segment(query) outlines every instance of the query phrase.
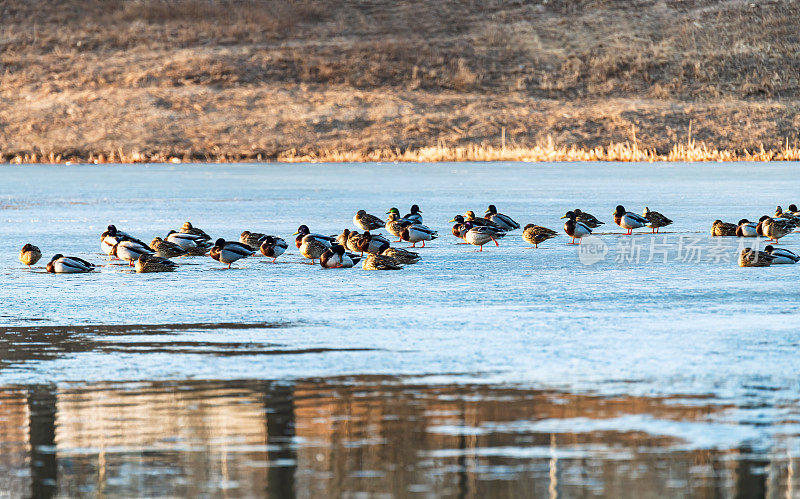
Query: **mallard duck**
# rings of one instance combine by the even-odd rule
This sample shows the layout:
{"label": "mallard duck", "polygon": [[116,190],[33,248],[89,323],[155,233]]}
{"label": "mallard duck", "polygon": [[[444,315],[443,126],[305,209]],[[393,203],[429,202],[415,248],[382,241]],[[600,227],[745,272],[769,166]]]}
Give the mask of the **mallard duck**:
{"label": "mallard duck", "polygon": [[195,227],[189,222],[185,222],[181,228],[180,233],[190,234],[192,235],[199,236],[199,239],[206,242],[211,242],[211,236],[201,229]]}
{"label": "mallard duck", "polygon": [[762,222],[762,231],[765,237],[775,241],[777,243],[779,239],[790,233],[795,229],[796,225],[794,221],[786,219],[773,219],[769,217]]}
{"label": "mallard duck", "polygon": [[649,210],[649,207],[645,207],[643,212],[643,216],[649,223],[647,226],[652,229],[652,233],[658,233],[660,227],[664,227],[669,225],[674,222],[660,213],[656,211]]}
{"label": "mallard duck", "polygon": [[297,236],[295,242],[298,249],[302,243],[303,239],[307,236],[318,240],[327,248],[331,247],[332,243],[336,242],[337,240],[335,236],[328,236],[320,234],[314,233],[310,233],[310,229],[305,225],[300,225],[298,229],[293,235]]}
{"label": "mallard duck", "polygon": [[643,217],[631,212],[626,211],[622,205],[618,205],[613,214],[615,223],[622,228],[628,230],[627,235],[631,235],[633,230],[634,229],[644,227],[650,222]]}
{"label": "mallard duck", "polygon": [[389,257],[393,259],[397,262],[401,264],[413,264],[417,263],[420,259],[420,255],[418,253],[409,251],[404,249],[397,248],[393,248],[389,247],[384,250],[380,255]]}
{"label": "mallard duck", "polygon": [[416,247],[416,242],[422,242],[422,247],[425,248],[425,241],[430,241],[435,239],[438,237],[438,233],[426,226],[419,224],[413,224],[404,228],[401,234],[401,240],[413,243],[411,247]]}
{"label": "mallard duck", "polygon": [[[403,223],[407,225],[417,223],[422,223],[422,218],[417,205],[417,213],[410,213],[403,217],[401,217],[398,208],[394,207],[387,211],[387,215],[396,215],[396,220]],[[413,212],[413,206],[412,209]]]}
{"label": "mallard duck", "polygon": [[260,248],[260,252],[265,256],[273,258],[273,263],[275,263],[276,259],[284,253],[288,247],[287,241],[277,236],[266,235],[262,241]]}
{"label": "mallard duck", "polygon": [[452,234],[456,237],[462,239],[464,235],[468,229],[464,227],[466,222],[463,216],[457,215],[448,222],[455,223],[452,228]]}
{"label": "mallard duck", "polygon": [[362,268],[365,270],[398,270],[404,268],[399,263],[389,256],[380,255],[369,253],[362,262]]}
{"label": "mallard duck", "polygon": [[758,223],[757,222],[756,229],[757,235],[761,237],[765,237],[763,231],[763,225],[764,221],[768,219],[770,217],[766,215],[760,217]]}
{"label": "mallard duck", "polygon": [[215,260],[228,265],[227,269],[230,269],[232,263],[239,260],[254,255],[254,250],[250,247],[241,243],[229,241],[227,242],[222,238],[218,238],[209,252],[210,256]]}
{"label": "mallard duck", "polygon": [[576,244],[574,239],[578,239],[580,245],[580,239],[589,235],[592,233],[591,228],[582,222],[577,221],[575,213],[572,211],[568,211],[565,215],[561,217],[562,219],[566,218],[568,219],[564,226],[565,233],[572,238],[571,242],[566,244]]}
{"label": "mallard duck", "polygon": [[506,235],[504,231],[493,227],[485,226],[473,226],[471,221],[467,221],[465,225],[468,230],[464,236],[464,241],[473,245],[479,246],[482,253],[482,246],[492,240],[499,248],[499,244],[497,240],[502,238]]}
{"label": "mallard duck", "polygon": [[362,254],[365,252],[369,244],[369,237],[366,232],[363,235],[355,231],[351,232],[347,239],[345,247],[351,251],[358,252]]}
{"label": "mallard duck", "polygon": [[348,241],[353,235],[358,234],[358,231],[351,231],[345,228],[341,234],[337,236],[336,240],[338,244],[344,247],[353,251],[348,243]]}
{"label": "mallard duck", "polygon": [[496,206],[491,203],[486,211],[484,218],[490,220],[504,230],[508,231],[515,230],[520,228],[520,224],[515,221],[510,217],[504,214],[497,212]]}
{"label": "mallard duck", "polygon": [[171,272],[177,268],[179,265],[165,258],[149,255],[142,255],[135,261],[135,269],[137,273]]}
{"label": "mallard duck", "polygon": [[353,217],[353,224],[362,230],[366,231],[378,229],[384,227],[384,222],[379,217],[369,214],[364,210],[359,210]]}
{"label": "mallard duck", "polygon": [[720,220],[715,220],[712,225],[711,234],[713,236],[721,237],[730,236],[736,236],[737,225],[730,223],[723,222]]}
{"label": "mallard duck", "polygon": [[46,266],[46,271],[50,273],[85,273],[93,271],[95,269],[95,265],[77,257],[66,257],[61,254],[56,254]]}
{"label": "mallard duck", "polygon": [[163,258],[170,258],[181,257],[187,255],[187,251],[180,246],[172,242],[166,241],[159,237],[155,237],[150,244],[150,248],[154,251],[156,256]]}
{"label": "mallard duck", "polygon": [[124,239],[138,243],[144,246],[148,245],[140,240],[123,231],[119,231],[114,224],[108,225],[107,230],[101,234],[101,250],[108,255],[112,257],[112,249],[118,242]]}
{"label": "mallard duck", "polygon": [[347,253],[344,247],[338,244],[334,244],[331,248],[326,249],[319,258],[321,267],[329,269],[334,268],[351,268],[361,260],[361,257]]}
{"label": "mallard duck", "polygon": [[464,218],[465,222],[472,223],[473,227],[482,226],[486,226],[501,230],[505,230],[501,225],[491,220],[484,218],[477,218],[472,210],[468,210],[465,214]]}
{"label": "mallard duck", "polygon": [[310,234],[303,237],[299,249],[300,253],[305,257],[311,260],[311,265],[315,264],[314,260],[319,259],[326,250],[331,247],[331,243],[325,244],[327,241],[318,239]]}
{"label": "mallard duck", "polygon": [[527,224],[524,228],[522,236],[524,240],[534,245],[534,247],[538,248],[538,244],[543,242],[558,235],[556,231],[540,226],[533,224]]}
{"label": "mallard duck", "polygon": [[746,219],[741,219],[738,223],[736,230],[736,236],[741,237],[758,237],[758,224],[750,221]]}
{"label": "mallard duck", "polygon": [[417,204],[413,204],[410,209],[410,213],[407,214],[402,218],[407,221],[411,222],[415,224],[423,224],[423,218],[421,214],[422,212]]}
{"label": "mallard duck", "polygon": [[778,205],[775,212],[774,219],[786,219],[791,220],[796,222],[797,216],[792,212],[796,210],[791,210],[792,206],[797,207],[794,205],[790,205],[789,211],[784,211],[780,205]]}
{"label": "mallard duck", "polygon": [[364,231],[364,236],[368,238],[368,243],[365,251],[369,253],[382,253],[386,249],[390,247],[390,242],[384,237],[378,234],[373,234],[368,231]]}
{"label": "mallard duck", "polygon": [[772,264],[793,264],[800,261],[800,257],[791,251],[786,249],[780,248],[776,248],[771,245],[767,245],[764,249],[765,252],[769,254],[773,257]]}
{"label": "mallard duck", "polygon": [[396,208],[392,208],[395,212],[390,211],[386,222],[385,227],[390,234],[398,238],[397,242],[402,242],[402,233],[406,226],[411,225],[411,223],[407,221],[400,220]]}
{"label": "mallard duck", "polygon": [[134,262],[142,255],[153,255],[154,251],[148,246],[136,241],[127,238],[123,238],[112,248],[112,255],[123,260],[128,261],[130,266],[134,266]]}
{"label": "mallard duck", "polygon": [[195,252],[202,250],[202,256],[209,250],[211,246],[203,236],[186,232],[178,232],[171,229],[164,240],[179,246],[190,254],[195,254]]}
{"label": "mallard duck", "polygon": [[26,265],[30,268],[35,264],[41,259],[42,254],[39,248],[29,243],[24,245],[20,252],[19,259],[22,264]]}
{"label": "mallard duck", "polygon": [[577,221],[582,223],[586,226],[592,229],[596,228],[605,223],[588,213],[583,212],[579,209],[575,209],[571,211],[575,214],[576,220]]}
{"label": "mallard duck", "polygon": [[257,250],[261,245],[262,241],[267,234],[247,231],[243,231],[240,236],[239,242]]}
{"label": "mallard duck", "polygon": [[744,248],[741,252],[738,261],[739,267],[765,267],[770,265],[774,259],[774,257],[768,253],[763,251],[757,251],[750,248]]}

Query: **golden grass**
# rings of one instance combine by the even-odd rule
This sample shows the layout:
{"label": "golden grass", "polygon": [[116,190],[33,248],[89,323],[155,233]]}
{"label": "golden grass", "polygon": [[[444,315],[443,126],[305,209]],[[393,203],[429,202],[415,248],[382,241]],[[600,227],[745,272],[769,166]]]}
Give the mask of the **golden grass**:
{"label": "golden grass", "polygon": [[[516,146],[509,147],[486,145],[447,146],[443,144],[418,148],[382,148],[363,151],[323,150],[311,153],[299,153],[295,150],[284,151],[272,159],[259,156],[221,154],[206,157],[205,161],[214,163],[247,162],[325,163],[332,162],[348,163],[367,162],[581,162],[587,161],[616,162],[723,162],[742,161],[757,162],[780,161],[800,161],[800,148],[787,146],[779,150],[764,149],[736,151],[709,147],[690,139],[686,143],[674,145],[667,154],[659,154],[654,150],[640,149],[635,142],[613,143],[606,147],[584,148],[556,145],[550,137],[545,144],[532,147]],[[174,156],[164,153],[126,152],[119,150],[106,153],[92,153],[85,157],[54,155],[17,155],[7,158],[7,163],[18,164],[48,163],[79,164],[135,163],[173,163],[198,162],[193,158]]]}

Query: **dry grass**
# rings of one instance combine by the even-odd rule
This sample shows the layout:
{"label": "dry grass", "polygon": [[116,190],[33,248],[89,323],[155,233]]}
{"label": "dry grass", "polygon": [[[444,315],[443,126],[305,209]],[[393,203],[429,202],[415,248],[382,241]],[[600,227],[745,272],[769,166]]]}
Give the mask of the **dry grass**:
{"label": "dry grass", "polygon": [[[86,160],[215,160],[372,158],[384,160],[557,158],[573,159],[715,160],[760,158],[789,159],[800,143],[800,44],[795,23],[799,12],[797,1],[707,0],[468,0],[457,2],[423,0],[0,0],[0,161],[52,158]],[[499,147],[502,129],[506,129],[507,147]],[[686,141],[691,122],[695,144]]]}
{"label": "dry grass", "polygon": [[[800,161],[800,148],[786,146],[779,150],[766,150],[762,147],[757,150],[737,152],[711,148],[691,140],[684,144],[675,144],[667,154],[660,154],[653,150],[642,150],[635,143],[628,142],[586,149],[573,146],[556,146],[551,139],[545,144],[532,147],[479,145],[455,146],[441,145],[403,150],[390,148],[362,151],[347,151],[325,150],[304,154],[294,150],[285,151],[274,158],[265,158],[260,156],[231,156],[225,153],[204,157],[205,161],[218,163],[263,161],[267,159],[274,159],[280,162],[328,163],[333,162],[488,162],[514,161],[519,162],[562,162],[591,161],[628,162],[715,162],[738,161],[760,162],[775,161]],[[16,164],[37,163],[88,163],[92,164],[115,163],[177,163],[197,161],[196,157],[165,156],[161,153],[147,154],[136,152],[125,153],[122,149],[105,153],[91,154],[85,158],[50,154],[41,156],[36,154],[10,157],[9,162]]]}

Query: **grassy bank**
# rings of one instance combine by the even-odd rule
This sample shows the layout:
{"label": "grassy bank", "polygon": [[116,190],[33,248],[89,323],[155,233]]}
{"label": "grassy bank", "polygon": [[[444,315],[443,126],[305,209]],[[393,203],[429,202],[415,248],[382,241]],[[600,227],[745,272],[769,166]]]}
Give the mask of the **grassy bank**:
{"label": "grassy bank", "polygon": [[58,161],[232,161],[255,160],[311,161],[542,160],[796,160],[800,155],[800,39],[795,32],[799,5],[793,1],[684,0],[652,1],[594,0],[487,1],[225,0],[36,1],[7,0],[0,7],[0,161]]}

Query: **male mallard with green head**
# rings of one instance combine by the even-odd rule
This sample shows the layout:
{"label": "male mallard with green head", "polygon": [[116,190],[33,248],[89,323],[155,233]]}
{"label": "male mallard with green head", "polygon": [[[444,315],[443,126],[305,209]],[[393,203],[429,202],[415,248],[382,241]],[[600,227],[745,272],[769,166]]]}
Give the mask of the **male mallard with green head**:
{"label": "male mallard with green head", "polygon": [[647,219],[632,212],[626,211],[622,205],[618,205],[613,214],[615,223],[622,228],[627,229],[627,235],[632,235],[632,231],[638,228],[645,227],[648,223]]}
{"label": "male mallard with green head", "polygon": [[222,238],[218,238],[208,254],[212,257],[211,258],[224,264],[228,264],[228,269],[231,269],[231,264],[239,260],[253,255],[255,251],[251,247],[238,242],[226,241]]}
{"label": "male mallard with green head", "polygon": [[276,236],[267,235],[264,238],[259,249],[262,254],[273,259],[272,263],[275,263],[276,259],[284,253],[288,247],[288,246],[285,240]]}
{"label": "male mallard with green head", "polygon": [[507,231],[515,230],[520,228],[520,224],[515,221],[510,217],[502,213],[498,213],[496,206],[491,203],[486,210],[484,218],[490,220],[504,230]]}
{"label": "male mallard with green head", "polygon": [[568,211],[565,215],[561,217],[562,219],[566,218],[568,219],[564,226],[565,233],[572,238],[571,242],[566,244],[576,244],[574,239],[578,239],[580,245],[580,239],[589,235],[592,233],[592,229],[582,222],[577,221],[575,213],[572,211]]}

